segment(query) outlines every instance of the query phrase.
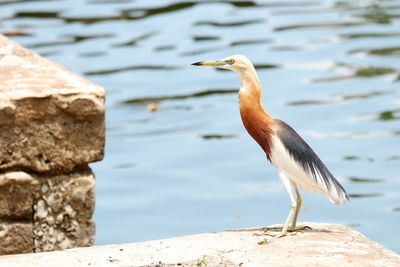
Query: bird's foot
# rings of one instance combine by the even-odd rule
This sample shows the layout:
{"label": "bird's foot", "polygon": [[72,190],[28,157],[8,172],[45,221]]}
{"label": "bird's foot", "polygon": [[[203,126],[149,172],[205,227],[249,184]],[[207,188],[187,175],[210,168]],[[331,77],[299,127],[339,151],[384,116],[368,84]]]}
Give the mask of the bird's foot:
{"label": "bird's foot", "polygon": [[[253,235],[260,236],[269,236],[272,238],[268,240],[266,238],[258,243],[260,245],[268,244],[270,242],[275,239],[277,239],[286,236],[292,236],[297,235],[298,232],[302,233],[302,230],[309,230],[312,228],[308,226],[298,226],[300,227],[290,228],[286,230],[288,231],[283,231],[282,227],[267,227],[263,229],[265,231],[262,233],[256,233]],[[278,234],[275,232],[279,232]]]}
{"label": "bird's foot", "polygon": [[[255,234],[258,235],[264,235],[265,233],[272,232],[282,232],[283,228],[284,227],[266,227],[261,229],[264,231],[264,234]],[[294,232],[304,230],[311,230],[311,227],[307,226],[299,226],[297,227],[289,227],[287,231],[290,232]],[[271,234],[266,234],[269,235]]]}
{"label": "bird's foot", "polygon": [[298,234],[295,232],[289,232],[285,231],[287,232],[281,232],[278,234],[274,233],[270,233],[266,232],[262,234],[255,234],[258,236],[266,235],[272,237],[269,239],[265,238],[261,241],[257,243],[260,245],[262,245],[270,243],[272,240],[280,238],[286,236],[292,236]]}
{"label": "bird's foot", "polygon": [[304,225],[306,226],[292,227],[293,226],[289,227],[288,231],[291,232],[293,232],[305,230],[311,230],[312,228],[308,226]]}

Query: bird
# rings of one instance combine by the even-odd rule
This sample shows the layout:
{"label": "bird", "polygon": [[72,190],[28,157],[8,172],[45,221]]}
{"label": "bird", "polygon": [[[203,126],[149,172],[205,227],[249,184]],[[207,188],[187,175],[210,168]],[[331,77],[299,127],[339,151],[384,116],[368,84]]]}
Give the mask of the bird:
{"label": "bird", "polygon": [[241,81],[240,88],[238,92],[240,115],[244,126],[249,134],[265,152],[267,160],[271,162],[277,169],[279,177],[290,198],[290,209],[287,217],[279,233],[273,236],[273,238],[279,238],[285,236],[290,232],[297,231],[296,226],[298,217],[302,203],[302,199],[298,187],[312,193],[318,192],[326,197],[333,203],[338,205],[349,199],[347,192],[313,150],[294,129],[282,120],[272,117],[265,109],[261,102],[262,88],[255,68],[249,59],[242,55],[233,55],[217,61],[202,61],[191,64],[197,66],[210,66],[233,71],[239,75]]}

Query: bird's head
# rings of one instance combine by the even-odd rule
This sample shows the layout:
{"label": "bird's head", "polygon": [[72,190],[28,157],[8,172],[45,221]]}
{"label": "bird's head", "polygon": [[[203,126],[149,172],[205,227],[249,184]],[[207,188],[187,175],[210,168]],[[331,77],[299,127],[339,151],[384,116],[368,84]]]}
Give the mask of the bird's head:
{"label": "bird's head", "polygon": [[213,61],[203,61],[194,63],[191,65],[198,66],[212,66],[218,68],[231,70],[241,75],[247,70],[255,68],[253,66],[249,59],[242,55],[235,55],[233,56],[227,57],[221,60]]}

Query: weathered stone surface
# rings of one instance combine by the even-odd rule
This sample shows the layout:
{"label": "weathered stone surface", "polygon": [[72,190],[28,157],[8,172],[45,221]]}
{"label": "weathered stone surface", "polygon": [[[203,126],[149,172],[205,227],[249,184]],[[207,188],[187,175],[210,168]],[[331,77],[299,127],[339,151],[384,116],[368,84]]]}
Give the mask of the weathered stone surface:
{"label": "weathered stone surface", "polygon": [[[20,224],[10,224],[13,228],[5,228],[6,232],[0,231],[0,244],[7,244],[7,248],[0,249],[0,254],[9,252],[14,253],[21,253],[34,251],[47,251],[63,249],[74,247],[89,246],[93,244],[95,228],[94,222],[91,218],[94,210],[95,198],[95,178],[89,167],[83,167],[70,174],[56,175],[37,173],[31,175],[24,172],[11,172],[0,174],[0,222],[6,222],[23,221],[29,224],[29,230],[25,227],[21,229]],[[1,235],[7,232],[7,239],[3,239]]]}
{"label": "weathered stone surface", "polygon": [[102,159],[104,147],[104,90],[97,86],[70,72],[62,67],[47,60],[0,35],[0,170],[13,169],[19,168],[41,172],[65,173],[71,171],[77,166]]}
{"label": "weathered stone surface", "polygon": [[113,245],[74,249],[63,251],[0,257],[0,266],[137,266],[157,266],[161,267],[168,266],[204,266],[241,266],[245,267],[282,266],[369,266],[400,266],[400,256],[379,244],[368,239],[358,232],[340,225],[309,223],[305,224],[313,229],[298,232],[294,235],[274,240],[264,245],[257,244],[266,238],[269,242],[271,237],[254,235],[263,233],[263,228],[244,229],[194,235],[161,240],[138,243]]}
{"label": "weathered stone surface", "polygon": [[30,222],[25,223],[15,222],[8,223],[0,222],[0,255],[20,253],[28,253],[33,252],[32,239],[32,223]]}
{"label": "weathered stone surface", "polygon": [[0,220],[24,220],[32,222],[33,212],[32,208],[34,203],[33,196],[33,192],[37,191],[39,182],[30,175],[24,172],[10,172],[6,173],[0,174]]}
{"label": "weathered stone surface", "polygon": [[94,193],[95,179],[91,169],[87,168],[78,172],[67,175],[60,175],[56,177],[43,177],[38,178],[39,184],[39,190],[34,193],[34,214],[33,219],[34,223],[33,234],[35,252],[57,250],[75,247],[88,246],[93,245],[95,227],[94,222],[91,218],[94,210],[94,203],[95,191]]}

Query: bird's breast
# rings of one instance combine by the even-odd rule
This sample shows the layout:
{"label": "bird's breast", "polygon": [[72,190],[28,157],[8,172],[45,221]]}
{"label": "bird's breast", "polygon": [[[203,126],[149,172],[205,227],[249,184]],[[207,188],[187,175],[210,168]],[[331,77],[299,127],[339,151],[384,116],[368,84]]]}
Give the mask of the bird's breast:
{"label": "bird's breast", "polygon": [[[246,129],[249,134],[261,147],[265,152],[269,161],[271,161],[271,153],[273,130],[273,119],[262,110],[258,110],[256,107],[248,108],[241,106],[240,112],[243,123]],[[259,105],[260,109],[262,107]]]}

